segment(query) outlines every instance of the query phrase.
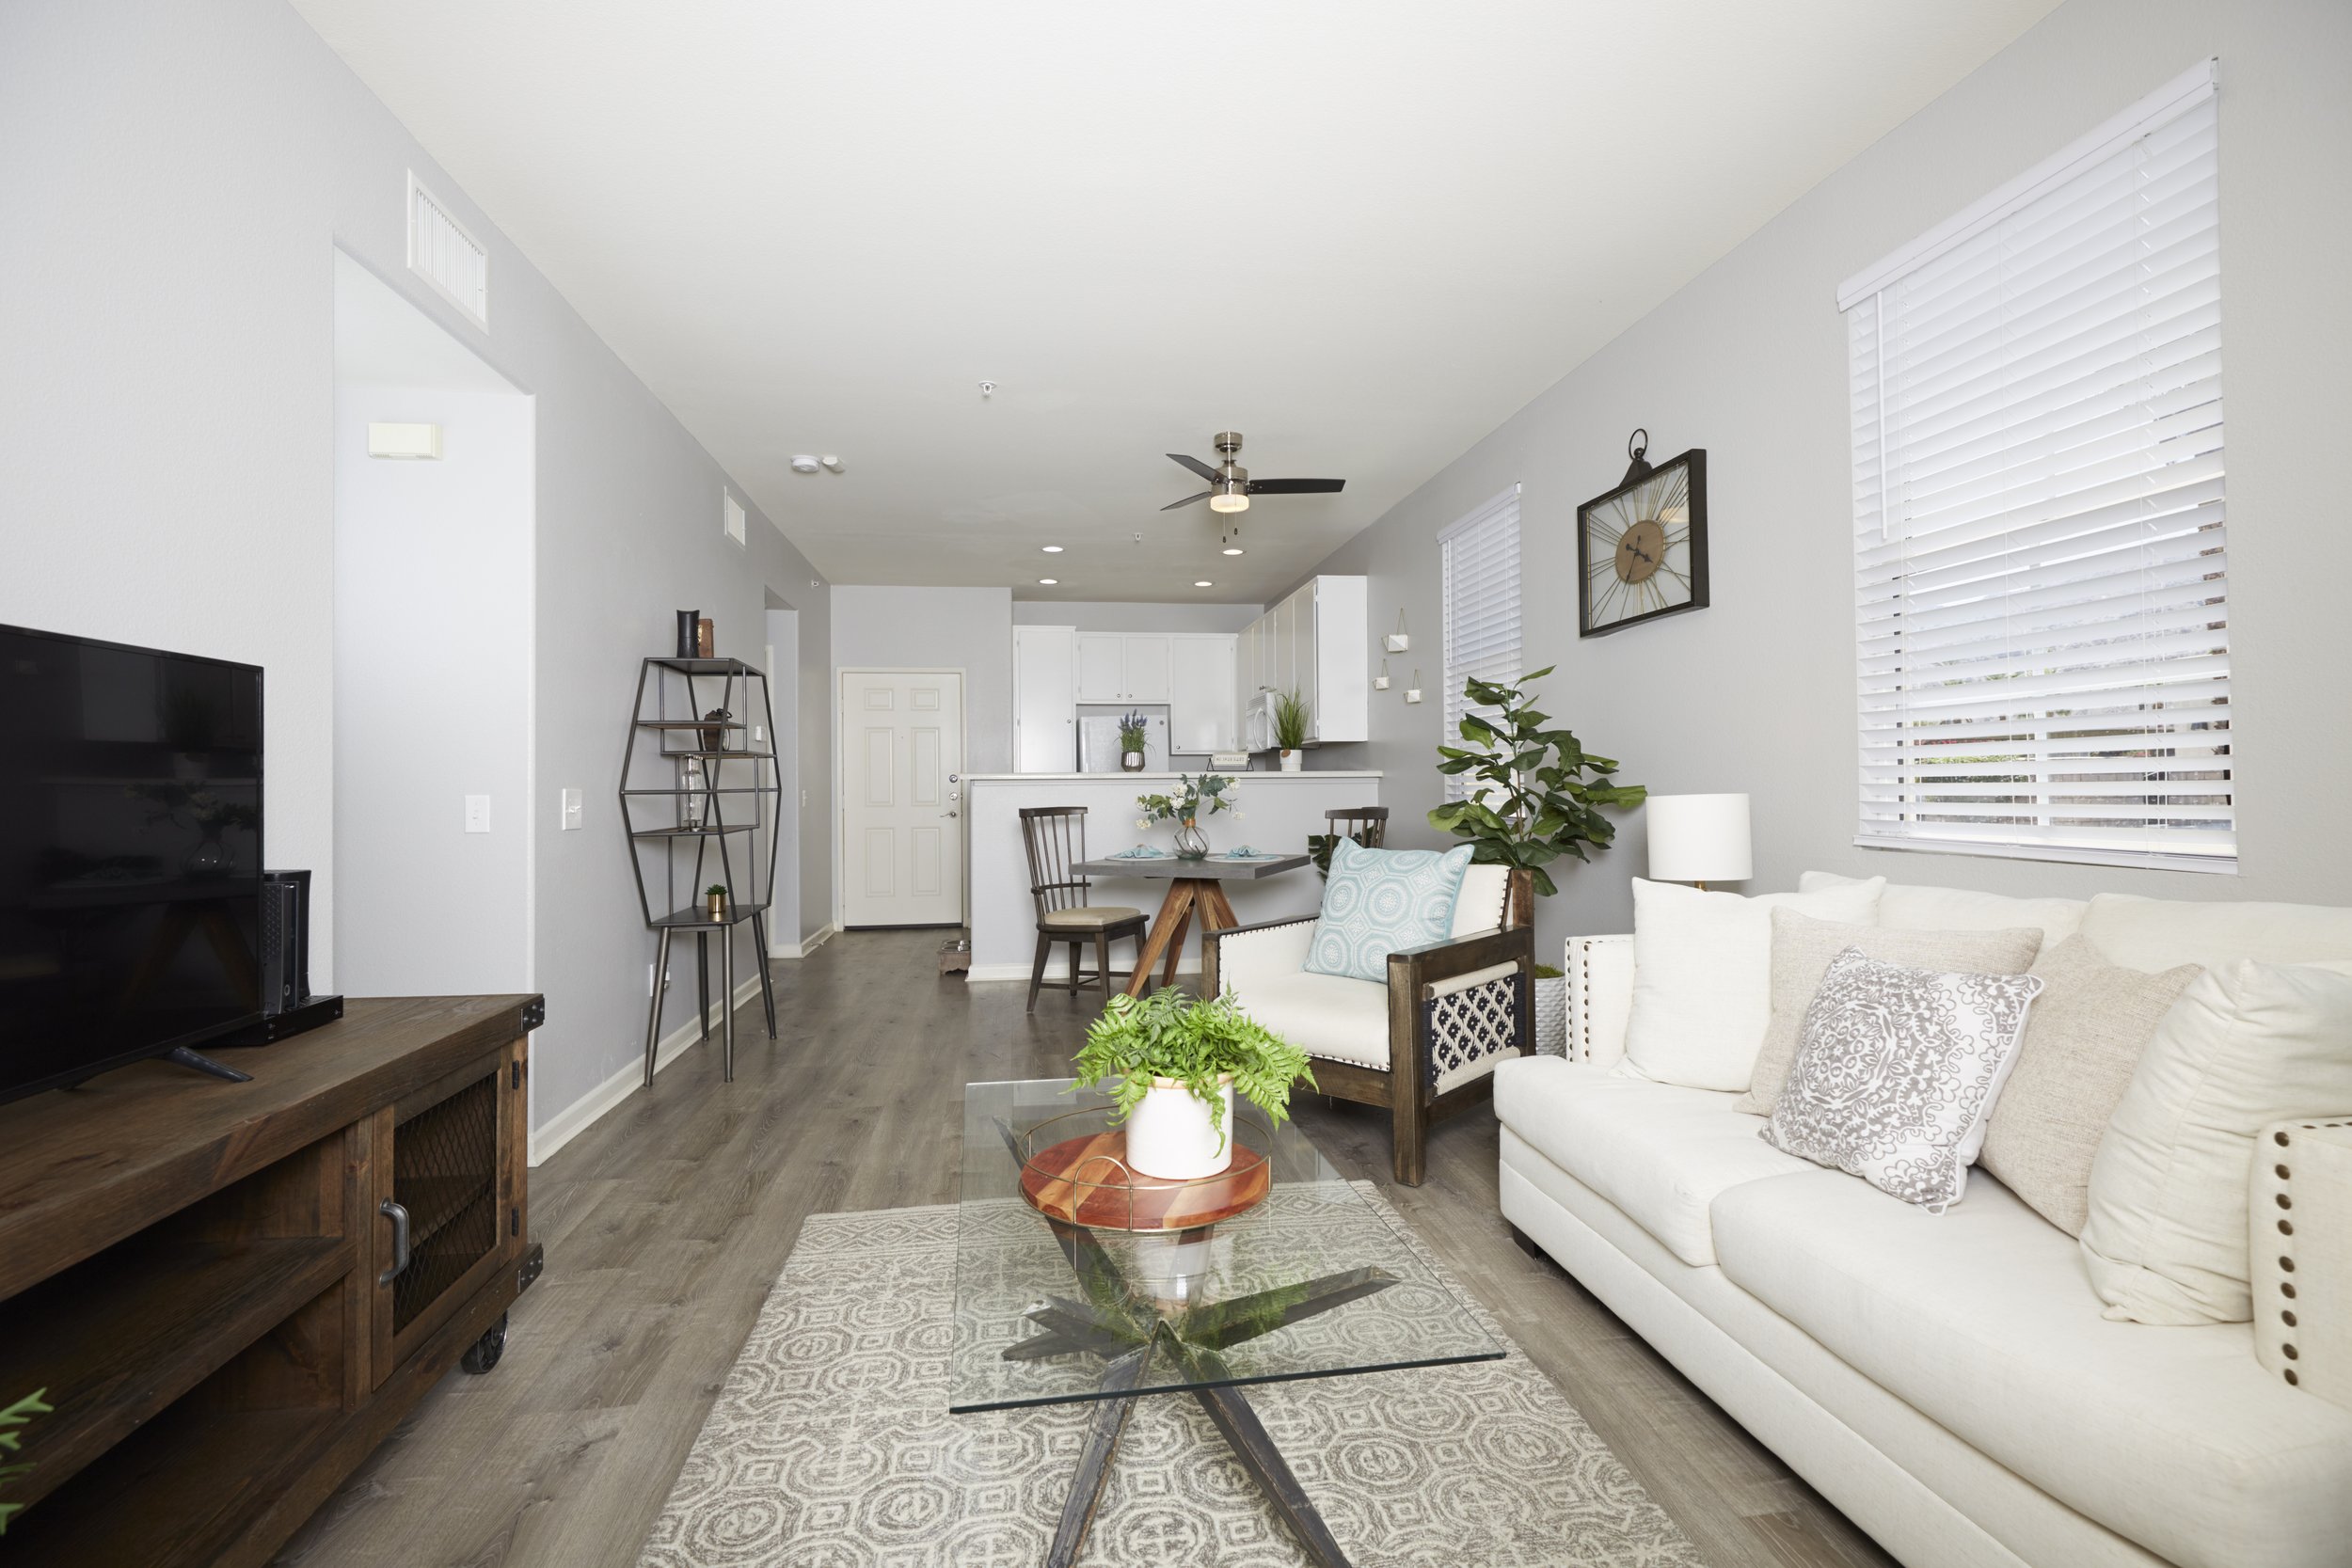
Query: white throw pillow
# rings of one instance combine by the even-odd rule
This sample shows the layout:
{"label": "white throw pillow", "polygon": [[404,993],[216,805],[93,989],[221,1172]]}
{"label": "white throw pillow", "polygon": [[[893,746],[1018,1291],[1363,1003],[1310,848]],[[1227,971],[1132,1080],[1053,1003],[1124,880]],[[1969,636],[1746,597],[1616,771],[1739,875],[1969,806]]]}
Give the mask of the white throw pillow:
{"label": "white throw pillow", "polygon": [[2191,983],[2155,1028],[2092,1159],[2081,1245],[2092,1284],[2111,1320],[2176,1325],[2249,1321],[2248,1207],[2254,1134],[2268,1122],[2352,1112],[2352,965],[2281,966],[2239,959],[2209,970]]}
{"label": "white throw pillow", "polygon": [[2352,908],[2262,902],[2214,902],[2157,899],[2102,893],[2091,900],[2081,928],[2108,961],[2152,974],[2190,962],[2212,968],[2247,958],[2273,965],[2352,964]]}
{"label": "white throw pillow", "polygon": [[1635,878],[1634,974],[1625,1059],[1636,1073],[1655,1081],[1705,1089],[1746,1090],[1772,1011],[1772,911],[1786,908],[1817,919],[1854,925],[1872,925],[1883,878],[1812,894],[1775,894],[1747,897]]}
{"label": "white throw pillow", "polygon": [[2028,974],[1947,973],[1880,961],[1851,946],[1833,959],[1805,1015],[1798,1054],[1761,1136],[1781,1150],[1855,1175],[1890,1195],[1938,1212],[1962,1197],[1992,1112],[2014,1061],[2031,1001],[2043,983]]}
{"label": "white throw pillow", "polygon": [[[2077,931],[2089,907],[2085,900],[2052,897],[2018,897],[1971,890],[1888,881],[1879,901],[1877,925],[1889,928],[1935,930],[1995,930],[2030,927],[2042,931],[2043,949],[2055,946]],[[1856,884],[1858,879],[1824,872],[1808,871],[1800,876],[1799,892],[1810,893]]]}

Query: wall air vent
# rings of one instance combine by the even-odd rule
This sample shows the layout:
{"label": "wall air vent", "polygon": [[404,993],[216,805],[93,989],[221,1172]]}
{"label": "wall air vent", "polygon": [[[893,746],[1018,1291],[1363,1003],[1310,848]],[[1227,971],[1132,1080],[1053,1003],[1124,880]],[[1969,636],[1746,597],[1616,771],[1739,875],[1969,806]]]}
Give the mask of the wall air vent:
{"label": "wall air vent", "polygon": [[407,266],[481,327],[486,330],[487,279],[487,250],[410,170],[408,182]]}
{"label": "wall air vent", "polygon": [[742,504],[729,493],[723,493],[723,530],[726,536],[740,546],[746,545],[746,512]]}

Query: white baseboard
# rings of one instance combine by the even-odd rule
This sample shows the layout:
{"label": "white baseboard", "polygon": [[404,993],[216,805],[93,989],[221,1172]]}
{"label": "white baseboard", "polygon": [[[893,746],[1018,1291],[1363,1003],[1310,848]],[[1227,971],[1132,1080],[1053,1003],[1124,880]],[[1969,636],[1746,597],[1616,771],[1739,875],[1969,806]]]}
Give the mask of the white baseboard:
{"label": "white baseboard", "polygon": [[808,957],[840,929],[836,924],[827,924],[803,941],[794,942],[771,942],[770,954],[776,958],[797,959]]}
{"label": "white baseboard", "polygon": [[[628,1064],[529,1135],[528,1164],[533,1167],[539,1165],[644,1085],[642,1055],[633,1053]],[[659,1040],[656,1052],[657,1074],[701,1040],[699,1022],[691,1019]],[[759,977],[755,974],[736,987],[734,1006],[738,1010],[759,998]]]}
{"label": "white baseboard", "polygon": [[[981,982],[1017,980],[1025,983],[1031,977],[1032,962],[1001,963],[975,964],[964,974],[967,981]],[[1050,980],[1066,978],[1066,966],[1057,959],[1050,960],[1044,976]],[[1200,967],[1197,961],[1188,960],[1179,964],[1179,975],[1199,974]],[[1120,959],[1114,955],[1113,964],[1114,974],[1120,973]]]}

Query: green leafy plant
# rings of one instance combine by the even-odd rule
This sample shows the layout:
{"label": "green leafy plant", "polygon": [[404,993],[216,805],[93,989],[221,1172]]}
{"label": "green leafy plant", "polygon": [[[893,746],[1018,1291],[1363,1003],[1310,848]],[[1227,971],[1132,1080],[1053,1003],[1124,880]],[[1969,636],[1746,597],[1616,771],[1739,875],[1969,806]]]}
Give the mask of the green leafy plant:
{"label": "green leafy plant", "polygon": [[1138,711],[1131,711],[1118,720],[1119,747],[1122,752],[1144,752],[1147,749],[1147,730],[1145,717]]}
{"label": "green leafy plant", "polygon": [[1307,1054],[1246,1015],[1231,993],[1210,1001],[1194,1001],[1173,987],[1164,987],[1143,997],[1114,996],[1088,1032],[1086,1042],[1073,1061],[1078,1072],[1073,1087],[1089,1087],[1114,1080],[1115,1120],[1125,1120],[1158,1079],[1181,1083],[1210,1109],[1213,1125],[1223,1134],[1223,1108],[1217,1079],[1231,1072],[1234,1089],[1279,1126],[1286,1117],[1294,1081],[1316,1087]]}
{"label": "green leafy plant", "polygon": [[725,884],[714,882],[706,889],[707,895],[724,896],[727,891]]}
{"label": "green leafy plant", "polygon": [[1175,795],[1152,794],[1137,797],[1137,805],[1145,814],[1136,826],[1147,827],[1152,822],[1171,820],[1192,825],[1199,816],[1234,808],[1239,787],[1230,776],[1208,774],[1197,776],[1180,774],[1180,789]]}
{"label": "green leafy plant", "polygon": [[1293,751],[1304,748],[1311,715],[1310,705],[1294,689],[1275,694],[1272,708],[1272,717],[1277,745],[1281,751]]}
{"label": "green leafy plant", "polygon": [[1646,799],[1646,786],[1609,783],[1618,762],[1588,753],[1575,736],[1536,708],[1527,687],[1553,672],[1549,666],[1507,684],[1470,678],[1464,690],[1476,709],[1459,721],[1460,747],[1440,745],[1438,772],[1475,780],[1470,798],[1430,810],[1429,824],[1472,843],[1474,863],[1512,867],[1515,882],[1524,876],[1539,896],[1558,891],[1547,866],[1564,855],[1588,860],[1585,846],[1605,847],[1613,840],[1614,825],[1599,813],[1602,807],[1630,808]]}
{"label": "green leafy plant", "polygon": [[[0,1454],[12,1456],[20,1451],[22,1433],[17,1429],[28,1424],[33,1417],[54,1413],[53,1407],[43,1402],[47,1389],[43,1387],[0,1409]],[[35,1467],[33,1462],[11,1459],[0,1461],[0,1484],[15,1480],[28,1473]],[[0,1501],[0,1535],[5,1535],[8,1519],[27,1505]]]}

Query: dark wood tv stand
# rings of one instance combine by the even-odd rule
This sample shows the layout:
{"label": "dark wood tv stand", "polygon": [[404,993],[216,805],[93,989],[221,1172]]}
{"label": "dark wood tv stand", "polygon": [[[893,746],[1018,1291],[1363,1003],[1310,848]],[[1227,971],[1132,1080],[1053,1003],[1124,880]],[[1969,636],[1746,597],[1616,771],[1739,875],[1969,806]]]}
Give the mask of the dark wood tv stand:
{"label": "dark wood tv stand", "polygon": [[[539,1267],[526,1201],[528,1034],[544,1016],[539,996],[353,999],[342,1020],[277,1045],[218,1053],[253,1080],[231,1085],[153,1061],[0,1107],[0,1407],[42,1388],[53,1410],[16,1429],[30,1472],[0,1481],[0,1502],[29,1506],[8,1517],[0,1559],[59,1568],[154,1568],[184,1564],[261,1565],[460,1357],[477,1370],[495,1364],[508,1307]],[[396,1219],[404,1215],[411,1249],[396,1271]]]}

